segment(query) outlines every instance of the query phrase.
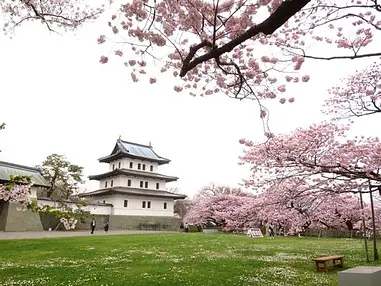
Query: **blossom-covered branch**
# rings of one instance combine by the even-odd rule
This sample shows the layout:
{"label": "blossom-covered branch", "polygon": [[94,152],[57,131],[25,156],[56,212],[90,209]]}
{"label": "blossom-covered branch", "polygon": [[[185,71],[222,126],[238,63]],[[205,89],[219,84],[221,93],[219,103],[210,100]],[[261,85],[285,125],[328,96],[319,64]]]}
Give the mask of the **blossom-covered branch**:
{"label": "blossom-covered branch", "polygon": [[[335,192],[328,194],[313,190],[304,182],[298,179],[294,179],[280,184],[275,188],[270,188],[258,195],[254,196],[240,197],[242,196],[220,194],[215,196],[203,197],[196,201],[186,216],[186,221],[192,224],[197,224],[206,225],[211,222],[221,227],[226,231],[244,231],[251,227],[263,227],[269,223],[273,224],[279,232],[292,234],[304,232],[311,228],[322,229],[340,229],[350,231],[355,229],[359,230],[363,211],[358,198],[351,194],[342,194]],[[370,211],[367,206],[365,212],[368,220]]]}
{"label": "blossom-covered branch", "polygon": [[249,147],[241,158],[242,163],[250,163],[253,177],[245,182],[247,186],[258,187],[285,179],[292,178],[304,178],[310,186],[316,184],[321,188],[347,192],[349,188],[353,193],[379,190],[381,186],[381,143],[378,138],[357,138],[350,140],[345,137],[345,128],[329,123],[324,123],[305,129],[298,129],[291,134],[275,136],[265,143],[257,145],[248,140],[243,139],[239,141]]}
{"label": "blossom-covered branch", "polygon": [[329,92],[331,96],[325,103],[323,112],[333,116],[336,119],[344,119],[369,115],[377,113],[381,113],[381,67],[380,63],[375,63],[366,69],[360,71],[346,79],[341,86],[337,86],[331,89]]}
{"label": "blossom-covered branch", "polygon": [[[343,52],[338,56],[376,56],[379,52],[368,52],[363,50],[372,46],[374,33],[380,31],[379,4],[365,0],[344,4],[340,1],[314,0],[291,0],[287,1],[273,0],[264,1],[244,0],[237,1],[229,0],[206,1],[200,0],[184,0],[180,1],[168,0],[135,0],[122,6],[120,13],[113,15],[109,24],[115,37],[111,38],[101,35],[97,43],[103,43],[107,40],[113,42],[113,47],[120,46],[111,52],[118,57],[125,57],[124,63],[131,72],[131,80],[136,82],[147,76],[147,81],[154,84],[157,80],[155,75],[146,75],[147,57],[154,55],[156,64],[162,72],[170,71],[177,79],[174,88],[177,92],[188,91],[192,95],[209,95],[222,92],[239,99],[248,98],[259,100],[267,98],[278,98],[283,105],[288,100],[283,95],[289,84],[308,81],[310,77],[299,72],[307,55],[303,52],[306,46],[333,45]],[[99,62],[104,63],[109,62],[109,55],[104,55]],[[131,51],[121,49],[126,46],[131,46]],[[294,98],[289,97],[288,102],[294,102]],[[265,116],[261,108],[261,117]]]}
{"label": "blossom-covered branch", "polygon": [[11,176],[9,182],[5,184],[0,184],[0,201],[19,202],[23,207],[27,207],[30,203],[30,188],[32,185],[31,178],[28,176]]}
{"label": "blossom-covered branch", "polygon": [[56,29],[71,30],[75,29],[86,21],[88,20],[95,19],[103,12],[103,8],[94,8],[84,4],[84,0],[3,0],[0,3],[0,10],[5,17],[4,32],[8,33],[21,24],[28,21],[40,21],[51,31],[56,31]]}

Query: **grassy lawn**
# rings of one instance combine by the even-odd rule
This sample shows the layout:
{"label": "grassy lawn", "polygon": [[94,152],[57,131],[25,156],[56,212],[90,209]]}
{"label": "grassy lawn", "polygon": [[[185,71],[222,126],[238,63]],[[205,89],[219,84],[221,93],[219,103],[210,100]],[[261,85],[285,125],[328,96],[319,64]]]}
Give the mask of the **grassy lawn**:
{"label": "grassy lawn", "polygon": [[0,241],[0,285],[158,285],[269,285],[273,286],[300,285],[337,285],[337,270],[331,270],[327,273],[317,273],[311,260],[313,257],[331,254],[345,254],[345,268],[361,265],[366,265],[362,240],[352,239],[342,239],[279,237],[273,240],[262,238],[251,238],[241,235],[190,233],[178,234],[149,234],[114,236],[98,236],[28,240],[10,240]]}

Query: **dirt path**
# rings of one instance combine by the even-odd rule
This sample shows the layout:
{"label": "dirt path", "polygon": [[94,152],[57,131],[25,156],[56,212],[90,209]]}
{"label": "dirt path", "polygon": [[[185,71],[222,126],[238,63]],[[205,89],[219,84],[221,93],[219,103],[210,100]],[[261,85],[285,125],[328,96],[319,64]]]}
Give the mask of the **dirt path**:
{"label": "dirt path", "polygon": [[140,234],[164,233],[179,233],[172,231],[150,231],[128,230],[110,230],[107,234],[103,231],[97,229],[94,234],[95,235],[91,235],[89,231],[54,231],[32,232],[6,232],[0,231],[0,240],[13,239],[34,239],[43,238],[66,237],[90,236],[104,236],[117,235]]}

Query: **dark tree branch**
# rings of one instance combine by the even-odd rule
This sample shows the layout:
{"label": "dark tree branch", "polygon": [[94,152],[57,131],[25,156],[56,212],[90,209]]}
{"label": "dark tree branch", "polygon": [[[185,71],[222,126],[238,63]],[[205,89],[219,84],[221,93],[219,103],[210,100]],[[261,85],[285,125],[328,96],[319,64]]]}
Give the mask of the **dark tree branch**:
{"label": "dark tree branch", "polygon": [[257,25],[252,27],[238,37],[234,39],[228,43],[201,56],[194,59],[193,58],[197,50],[191,50],[187,57],[184,60],[183,65],[180,72],[180,77],[184,77],[187,73],[198,65],[211,59],[215,59],[219,57],[223,54],[231,51],[237,46],[241,44],[247,40],[261,33],[265,35],[270,35],[283,25],[293,16],[298,12],[312,0],[289,0],[283,2],[274,13],[269,16],[266,20],[261,23]]}
{"label": "dark tree branch", "polygon": [[349,59],[356,59],[370,57],[381,56],[381,52],[364,54],[358,55],[358,54],[350,56],[341,56],[323,57],[306,55],[304,51],[304,50],[300,49],[302,50],[302,54],[300,54],[290,51],[286,51],[289,52],[291,54],[299,56],[306,58],[320,60],[330,60]]}

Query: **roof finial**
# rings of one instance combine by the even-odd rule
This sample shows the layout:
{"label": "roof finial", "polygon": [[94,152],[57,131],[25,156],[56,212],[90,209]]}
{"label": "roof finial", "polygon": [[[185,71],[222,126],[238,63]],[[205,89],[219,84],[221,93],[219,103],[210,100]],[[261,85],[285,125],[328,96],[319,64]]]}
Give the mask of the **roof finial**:
{"label": "roof finial", "polygon": [[118,140],[121,140],[121,135],[119,135]]}
{"label": "roof finial", "polygon": [[152,147],[152,144],[150,140],[149,143],[149,147]]}

